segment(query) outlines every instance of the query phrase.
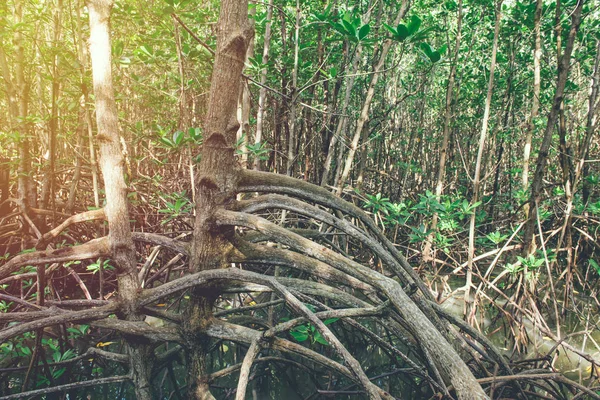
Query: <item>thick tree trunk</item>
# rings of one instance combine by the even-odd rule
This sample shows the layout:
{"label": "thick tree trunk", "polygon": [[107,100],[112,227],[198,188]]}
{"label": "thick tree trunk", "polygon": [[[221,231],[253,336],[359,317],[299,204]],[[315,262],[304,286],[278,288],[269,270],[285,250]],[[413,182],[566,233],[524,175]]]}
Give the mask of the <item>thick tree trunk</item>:
{"label": "thick tree trunk", "polygon": [[[234,199],[239,167],[235,162],[233,153],[236,134],[239,126],[236,115],[240,87],[239,83],[244,64],[247,48],[253,34],[248,15],[248,6],[245,0],[226,0],[221,3],[220,17],[217,26],[217,48],[213,70],[208,108],[204,129],[206,137],[202,150],[196,189],[196,216],[190,261],[190,270],[194,272],[225,267],[229,265],[227,260],[232,247],[228,240],[234,232],[232,228],[216,229],[208,222],[218,207]],[[212,399],[205,377],[207,373],[206,350],[207,339],[202,332],[212,317],[213,302],[219,294],[214,290],[192,290],[191,304],[183,329],[185,343],[189,350],[187,354],[189,370],[188,381],[188,399]]]}

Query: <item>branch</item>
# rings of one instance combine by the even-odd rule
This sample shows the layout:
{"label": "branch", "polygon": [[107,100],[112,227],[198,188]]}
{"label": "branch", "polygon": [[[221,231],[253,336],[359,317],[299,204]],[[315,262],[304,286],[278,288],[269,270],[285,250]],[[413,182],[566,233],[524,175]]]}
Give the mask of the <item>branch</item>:
{"label": "branch", "polygon": [[188,27],[187,26],[175,13],[170,14],[196,41],[206,49],[209,51],[212,56],[215,56],[215,52],[210,46],[205,43]]}
{"label": "branch", "polygon": [[157,342],[182,342],[181,337],[175,328],[167,327],[153,327],[142,321],[130,321],[114,318],[106,318],[101,320],[94,321],[90,324],[97,328],[110,329],[121,333],[125,335],[138,336]]}
{"label": "branch", "polygon": [[254,340],[250,346],[244,358],[240,371],[237,388],[235,400],[244,400],[247,386],[249,378],[250,370],[253,363],[260,351],[260,340]]}
{"label": "branch", "polygon": [[425,297],[429,299],[433,299],[431,294],[406,259],[385,236],[378,228],[371,218],[361,209],[354,205],[336,196],[324,188],[305,181],[282,175],[264,172],[249,170],[242,170],[240,176],[240,181],[237,188],[241,192],[269,192],[286,194],[344,212],[358,219],[367,226],[370,230],[400,264],[408,276],[410,276]]}
{"label": "branch", "polygon": [[[205,377],[208,383],[211,383],[218,379],[228,375],[240,369],[243,364],[239,363],[213,373]],[[311,372],[314,370],[302,364],[292,360],[284,358],[278,357],[269,356],[267,357],[262,357],[258,358],[254,361],[255,363],[264,362],[272,362],[270,361],[279,362],[283,362],[293,364],[297,367],[305,369],[309,372]]]}
{"label": "branch", "polygon": [[[376,394],[357,360],[353,357],[332,332],[301,302],[294,296],[280,283],[275,278],[248,271],[240,270],[235,268],[231,268],[226,270],[215,270],[203,271],[191,276],[197,276],[199,275],[207,280],[222,280],[227,281],[234,280],[253,283],[270,287],[280,295],[290,306],[293,310],[307,318],[316,328],[321,334],[332,346],[351,368],[353,372],[373,399],[381,397]],[[154,296],[151,294],[140,297],[140,304],[145,305],[155,300]],[[173,286],[182,291],[185,287],[181,285],[181,281]],[[194,286],[198,284],[198,279],[187,283]],[[155,289],[157,290],[169,285],[169,283]]]}
{"label": "branch", "polygon": [[77,246],[60,248],[53,250],[39,251],[17,255],[5,264],[0,267],[0,281],[18,270],[21,266],[28,265],[38,265],[69,261],[90,259],[100,257],[106,257],[110,255],[109,242],[107,237],[102,237]]}
{"label": "branch", "polygon": [[170,249],[176,252],[189,256],[190,252],[189,251],[190,247],[188,243],[167,237],[166,236],[153,233],[143,232],[132,232],[132,239],[135,241],[145,242],[153,244],[162,246]]}
{"label": "branch", "polygon": [[58,313],[58,315],[54,315],[31,322],[24,323],[0,330],[0,343],[10,338],[26,332],[44,328],[44,327],[71,322],[81,322],[103,318],[107,317],[111,314],[115,313],[119,306],[118,302],[114,302],[110,304],[92,309],[88,309],[79,311],[63,311]]}
{"label": "branch", "polygon": [[[350,379],[355,380],[357,379],[348,368],[320,354],[305,347],[287,340],[275,337],[269,342],[268,346],[275,350],[298,355],[311,361],[338,372]],[[218,320],[213,320],[204,333],[210,337],[237,342],[245,343],[249,345],[254,341],[260,339],[263,333],[252,329]],[[370,384],[377,391],[379,396],[387,400],[393,400],[394,398],[377,386]]]}
{"label": "branch", "polygon": [[248,213],[251,213],[270,208],[284,209],[290,211],[312,218],[316,219],[340,230],[353,238],[358,240],[365,245],[387,264],[402,281],[406,286],[414,282],[413,277],[409,276],[398,261],[379,243],[364,232],[348,221],[338,218],[333,215],[318,208],[293,198],[279,195],[270,194],[257,197],[250,200],[241,201],[234,207]]}
{"label": "branch", "polygon": [[36,247],[43,247],[45,243],[56,237],[68,227],[71,225],[82,222],[86,222],[96,220],[102,220],[106,219],[104,209],[98,209],[85,212],[71,216],[64,221],[58,226],[50,231],[44,234],[36,243]]}
{"label": "branch", "polygon": [[131,379],[131,375],[120,375],[122,376],[117,376],[105,378],[94,379],[87,381],[78,382],[62,385],[41,389],[0,397],[0,400],[10,400],[15,399],[37,397],[45,394],[70,390],[93,386],[99,386],[105,384],[123,382]]}
{"label": "branch", "polygon": [[[425,351],[434,357],[434,364],[440,371],[444,381],[457,387],[457,391],[462,394],[474,391],[483,394],[482,389],[465,363],[432,322],[404,291],[398,282],[334,252],[329,249],[314,243],[266,220],[252,215],[222,210],[217,210],[214,215],[215,221],[218,225],[225,225],[242,226],[257,230],[262,233],[269,235],[277,241],[305,254],[313,257],[372,285],[388,298]],[[431,308],[425,307],[432,312]]]}
{"label": "branch", "polygon": [[282,265],[302,271],[307,272],[318,277],[334,282],[343,284],[352,288],[369,292],[374,292],[373,287],[349,275],[338,270],[327,264],[295,252],[264,246],[255,245],[244,241],[239,240],[234,243],[239,250],[247,257],[238,261],[240,262],[268,264],[271,265]]}
{"label": "branch", "polygon": [[[71,364],[83,359],[88,359],[92,356],[98,356],[104,358],[104,359],[121,363],[129,363],[129,356],[125,354],[116,353],[107,351],[94,347],[90,347],[86,352],[75,357],[67,360],[56,362],[46,364],[45,366],[49,367],[53,367]],[[0,373],[23,371],[28,369],[28,366],[23,366],[21,367],[4,368],[0,369]],[[34,368],[39,368],[45,365],[39,364],[34,366]]]}

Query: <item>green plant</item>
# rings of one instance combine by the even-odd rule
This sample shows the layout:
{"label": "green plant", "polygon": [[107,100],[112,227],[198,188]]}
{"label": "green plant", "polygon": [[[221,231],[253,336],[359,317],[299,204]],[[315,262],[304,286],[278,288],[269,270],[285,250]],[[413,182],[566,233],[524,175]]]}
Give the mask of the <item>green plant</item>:
{"label": "green plant", "polygon": [[371,211],[375,214],[379,213],[379,211],[387,211],[391,206],[391,202],[390,204],[389,198],[383,197],[380,192],[376,195],[372,195],[366,194],[367,200],[363,206],[363,208],[372,210]]}
{"label": "green plant", "polygon": [[505,235],[500,233],[499,231],[494,231],[496,232],[489,233],[486,237],[489,241],[496,245],[500,244],[501,243],[506,240],[509,236],[510,235]]}
{"label": "green plant", "polygon": [[107,270],[114,270],[114,266],[110,265],[109,260],[106,260],[98,259],[93,263],[87,266],[86,269],[88,271],[93,273],[91,274],[96,274],[101,268],[106,271]]}
{"label": "green plant", "polygon": [[[371,28],[369,24],[362,24],[359,17],[354,17],[351,12],[345,12],[339,22],[330,21],[330,25],[338,32],[347,38],[351,41],[357,43],[366,39],[367,36],[370,32]],[[326,18],[326,15],[314,15],[318,17]]]}
{"label": "green plant", "polygon": [[588,262],[591,267],[596,271],[596,272],[600,277],[600,265],[593,259],[589,259]]}
{"label": "green plant", "polygon": [[264,161],[268,160],[271,149],[267,147],[267,142],[259,142],[254,144],[247,144],[246,147],[248,154],[253,156],[254,158],[259,160]]}
{"label": "green plant", "polygon": [[8,312],[9,309],[12,304],[12,302],[6,302],[5,300],[1,300],[3,301],[0,301],[0,313],[4,313]]}
{"label": "green plant", "polygon": [[422,21],[418,16],[412,16],[408,23],[400,23],[396,28],[389,26],[391,25],[383,24],[383,25],[392,35],[394,39],[400,42],[404,42],[408,38],[416,34],[419,29],[421,25]]}
{"label": "green plant", "polygon": [[183,215],[190,214],[192,209],[191,201],[187,197],[186,190],[181,192],[176,192],[170,195],[164,196],[172,201],[164,200],[165,204],[165,208],[157,210],[162,214],[167,214],[167,218],[160,223],[163,225]]}
{"label": "green plant", "polygon": [[83,324],[81,325],[76,325],[72,327],[67,328],[67,332],[69,333],[69,339],[73,340],[81,337],[87,334],[89,331],[90,326],[88,325]]}
{"label": "green plant", "polygon": [[[323,345],[330,345],[327,341],[316,328],[311,324],[307,323],[298,326],[290,330],[290,335],[298,342],[303,342],[309,340],[311,344],[319,343]],[[324,325],[328,325],[337,321],[339,318],[332,318],[323,321]]]}

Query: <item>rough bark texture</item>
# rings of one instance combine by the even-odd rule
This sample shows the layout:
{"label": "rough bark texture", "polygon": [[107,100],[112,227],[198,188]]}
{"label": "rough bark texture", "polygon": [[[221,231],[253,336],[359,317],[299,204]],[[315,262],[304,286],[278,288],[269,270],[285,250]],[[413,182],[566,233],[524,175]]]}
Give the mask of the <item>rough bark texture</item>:
{"label": "rough bark texture", "polygon": [[[236,116],[236,111],[240,87],[239,82],[243,68],[247,47],[253,34],[248,18],[248,1],[228,0],[222,2],[217,30],[217,48],[213,70],[208,108],[204,128],[206,139],[201,152],[201,159],[196,187],[196,216],[190,263],[190,271],[199,271],[227,267],[227,257],[232,248],[227,237],[232,235],[233,229],[214,230],[210,223],[210,219],[217,207],[231,201],[235,194],[238,167],[233,156],[236,133],[239,125]],[[189,383],[188,397],[192,399],[212,399],[205,377],[206,372],[206,337],[201,333],[212,317],[212,305],[218,294],[213,289],[193,290],[192,304],[182,330],[188,347]]]}
{"label": "rough bark texture", "polygon": [[[96,109],[96,118],[98,131],[97,138],[100,150],[100,163],[105,185],[106,201],[105,212],[109,228],[108,236],[111,256],[118,270],[118,292],[121,299],[121,311],[125,319],[134,321],[142,318],[136,309],[140,283],[137,276],[136,256],[130,228],[123,156],[119,142],[119,134],[118,117],[112,82],[110,33],[109,28],[110,13],[113,4],[112,0],[91,0],[87,3],[90,20],[90,48]],[[133,340],[128,340],[130,360],[136,395],[139,400],[152,399],[150,379],[152,352],[151,348]]]}

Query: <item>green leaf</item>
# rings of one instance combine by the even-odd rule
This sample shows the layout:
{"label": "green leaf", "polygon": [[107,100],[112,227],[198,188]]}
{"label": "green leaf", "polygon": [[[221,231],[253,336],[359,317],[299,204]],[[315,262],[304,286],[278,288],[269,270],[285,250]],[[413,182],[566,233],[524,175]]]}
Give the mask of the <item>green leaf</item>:
{"label": "green leaf", "polygon": [[329,344],[327,340],[318,332],[316,332],[314,336],[314,342],[317,342],[323,345],[324,345],[328,346]]}
{"label": "green leaf", "polygon": [[600,275],[600,265],[593,259],[589,259],[589,263],[595,270],[598,275]]}
{"label": "green leaf", "polygon": [[395,36],[397,36],[397,32],[396,29],[387,24],[384,23],[383,26],[391,33]]}
{"label": "green leaf", "polygon": [[360,29],[358,33],[358,37],[359,41],[362,40],[369,34],[370,30],[371,29],[369,24],[364,24]]}
{"label": "green leaf", "polygon": [[399,24],[396,30],[396,38],[400,41],[404,41],[409,35],[410,37],[410,33],[408,29],[403,23]]}
{"label": "green leaf", "polygon": [[410,22],[408,23],[407,28],[409,35],[414,35],[418,30],[421,25],[422,20],[417,16],[412,16]]}
{"label": "green leaf", "polygon": [[328,325],[335,322],[339,320],[339,318],[331,318],[323,321],[324,325]]}
{"label": "green leaf", "polygon": [[141,45],[143,46],[140,46],[140,50],[149,57],[152,57],[153,55],[152,53],[152,49],[145,45]]}
{"label": "green leaf", "polygon": [[347,19],[342,19],[342,23],[346,31],[347,36],[356,37],[356,27],[351,23],[347,21],[345,20]]}
{"label": "green leaf", "polygon": [[177,146],[181,144],[184,137],[184,132],[180,131],[176,131],[173,135],[173,144],[174,142]]}
{"label": "green leaf", "polygon": [[309,334],[305,332],[301,332],[293,330],[289,332],[297,342],[302,342],[307,340],[309,338]]}

